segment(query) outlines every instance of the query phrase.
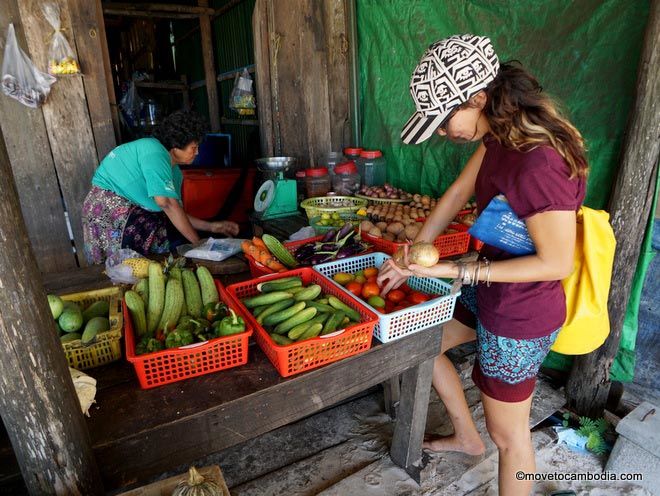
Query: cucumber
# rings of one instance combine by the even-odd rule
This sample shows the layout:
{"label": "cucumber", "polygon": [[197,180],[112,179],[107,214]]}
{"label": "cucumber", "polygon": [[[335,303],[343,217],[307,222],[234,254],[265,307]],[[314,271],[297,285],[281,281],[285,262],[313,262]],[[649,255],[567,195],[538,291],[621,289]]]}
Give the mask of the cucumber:
{"label": "cucumber", "polygon": [[155,332],[162,315],[165,299],[165,278],[162,271],[162,266],[155,262],[150,262],[148,269],[148,303],[146,311],[147,325],[147,330],[152,336]]}
{"label": "cucumber", "polygon": [[277,291],[269,293],[262,294],[242,300],[243,304],[248,308],[254,308],[263,305],[272,304],[285,299],[291,298],[293,295],[292,293],[283,291]]}
{"label": "cucumber", "polygon": [[307,329],[297,340],[300,341],[313,338],[318,336],[321,332],[323,328],[323,324],[317,323],[310,325]]}
{"label": "cucumber", "polygon": [[334,296],[329,296],[328,301],[329,305],[335,308],[335,309],[343,311],[350,319],[360,323],[361,317],[358,312],[342,302]]}
{"label": "cucumber", "polygon": [[137,337],[140,338],[146,334],[147,334],[147,325],[144,302],[140,295],[135,291],[129,290],[125,292],[124,297],[125,302],[130,314],[134,330]]}
{"label": "cucumber", "polygon": [[322,327],[322,324],[314,324],[310,321],[304,322],[295,326],[287,332],[287,337],[294,341],[298,340],[307,330],[310,326],[319,325]]}
{"label": "cucumber", "polygon": [[344,320],[345,314],[342,310],[337,310],[328,320],[325,324],[322,331],[323,335],[331,333],[335,331],[342,322]]}
{"label": "cucumber", "polygon": [[300,287],[303,285],[302,280],[298,277],[290,277],[288,278],[280,279],[272,281],[261,283],[256,286],[258,290],[263,293],[287,290],[291,288]]}
{"label": "cucumber", "polygon": [[289,268],[295,268],[298,264],[296,260],[290,252],[274,237],[268,234],[262,235],[262,240],[272,255],[277,258],[280,262]]}
{"label": "cucumber", "polygon": [[287,289],[286,291],[290,292],[295,295],[296,294],[301,291],[304,291],[306,288],[302,286],[297,286],[299,287],[295,287]]}
{"label": "cucumber", "polygon": [[296,315],[303,310],[306,306],[306,302],[299,302],[289,307],[271,314],[263,318],[262,321],[264,325],[269,326],[276,325]]}
{"label": "cucumber", "polygon": [[287,332],[291,329],[298,325],[308,321],[315,317],[318,312],[316,308],[310,307],[299,312],[288,319],[282,322],[275,327],[274,332],[278,334],[283,334]]}
{"label": "cucumber", "polygon": [[285,299],[287,300],[282,300],[271,305],[266,307],[266,309],[257,316],[257,321],[259,324],[263,324],[265,318],[288,308],[292,306],[296,302],[292,299]]}
{"label": "cucumber", "polygon": [[254,308],[252,312],[253,316],[257,317],[264,311],[268,308],[269,308],[269,305],[262,305],[255,308]]}
{"label": "cucumber", "polygon": [[304,301],[313,300],[318,297],[321,293],[322,289],[319,285],[315,284],[305,287],[305,290],[299,292],[294,295],[294,299],[297,301]]}
{"label": "cucumber", "polygon": [[294,341],[285,336],[274,333],[270,334],[271,339],[278,345],[283,346],[288,345],[294,343]]}
{"label": "cucumber", "polygon": [[219,294],[212,275],[207,267],[203,266],[198,266],[196,272],[197,278],[199,282],[202,301],[203,306],[209,303],[214,303],[219,301]]}
{"label": "cucumber", "polygon": [[181,279],[184,291],[184,295],[186,306],[186,313],[196,318],[201,317],[203,306],[202,302],[201,291],[198,280],[192,270],[184,269],[181,273]]}
{"label": "cucumber", "polygon": [[318,311],[324,313],[333,313],[337,310],[336,309],[328,305],[322,303],[318,303],[318,301],[307,301],[307,306],[317,308]]}

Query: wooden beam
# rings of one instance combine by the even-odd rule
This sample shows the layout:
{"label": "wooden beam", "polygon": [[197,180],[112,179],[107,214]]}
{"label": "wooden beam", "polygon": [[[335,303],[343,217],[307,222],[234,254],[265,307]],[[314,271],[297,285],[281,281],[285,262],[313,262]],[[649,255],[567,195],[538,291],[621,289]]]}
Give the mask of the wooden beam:
{"label": "wooden beam", "polygon": [[95,496],[105,494],[92,450],[90,439],[46,297],[23,219],[3,137],[0,132],[0,251],[3,255],[3,261],[0,265],[0,340],[4,343],[0,350],[0,412],[25,483],[30,494],[75,494]]}
{"label": "wooden beam", "polygon": [[193,6],[173,4],[157,3],[134,3],[104,2],[104,12],[110,10],[118,12],[122,15],[129,15],[133,12],[169,13],[201,15],[212,15],[216,12],[215,9],[204,6]]}
{"label": "wooden beam", "polygon": [[[116,146],[116,142],[109,96],[108,86],[106,78],[107,74],[104,62],[104,45],[107,53],[107,45],[103,24],[99,25],[99,15],[97,2],[91,2],[87,0],[68,0],[71,11],[73,34],[78,55],[78,59],[84,76],[83,82],[99,162]],[[112,91],[114,99],[114,88]]]}
{"label": "wooden beam", "polygon": [[135,82],[136,87],[154,89],[168,90],[187,91],[187,85],[179,81],[175,81],[165,82],[166,81],[159,82],[139,81]]}
{"label": "wooden beam", "polygon": [[[60,78],[53,86],[46,102],[41,108],[45,119],[50,145],[65,206],[68,213],[79,263],[83,267],[87,262],[82,255],[84,243],[82,229],[82,205],[91,185],[91,179],[98,163],[98,160],[82,76],[74,75]],[[38,67],[47,67],[49,45],[44,42],[44,33],[48,31],[47,23],[41,14],[42,0],[22,0],[18,3],[29,50],[33,60]],[[62,26],[70,38],[71,31],[71,16],[68,3],[60,2],[60,9]],[[72,48],[75,53],[74,42]]]}
{"label": "wooden beam", "polygon": [[[4,140],[19,196],[24,218],[32,244],[32,250],[41,271],[46,273],[73,269],[77,267],[76,261],[68,235],[58,182],[43,114],[41,109],[31,109],[8,97],[1,95],[0,100],[0,115],[11,117],[0,119],[0,133],[4,135]],[[16,0],[8,0],[0,11],[0,32],[6,33],[9,23],[13,22],[19,44],[31,57],[25,39]]]}
{"label": "wooden beam", "polygon": [[103,58],[103,63],[105,75],[105,80],[115,136],[115,142],[121,142],[121,128],[118,108],[115,91],[114,81],[109,53],[108,43],[105,26],[106,22],[103,15],[103,8],[100,0],[95,0],[96,6],[98,29],[98,35],[100,40]]}
{"label": "wooden beam", "polygon": [[154,11],[147,11],[143,10],[135,11],[124,11],[108,7],[104,7],[103,11],[104,15],[111,16],[131,17],[142,18],[153,18],[176,19],[193,19],[198,18],[201,14]]}
{"label": "wooden beam", "polygon": [[[199,18],[200,27],[202,52],[205,76],[210,123],[212,132],[218,132],[220,129],[220,109],[218,97],[215,67],[212,32],[211,25],[211,19],[209,15],[204,15]],[[200,8],[208,6],[208,0],[197,0]]]}
{"label": "wooden beam", "polygon": [[[231,0],[231,1],[219,8],[215,9],[215,13],[210,20],[213,21],[217,18],[223,15],[236,6],[244,2],[246,0]],[[183,41],[197,32],[200,28],[199,26],[195,26],[188,31],[177,38],[173,43],[173,45],[176,45]]]}
{"label": "wooden beam", "polygon": [[621,332],[644,235],[650,215],[657,179],[660,150],[660,113],[657,108],[660,97],[660,0],[652,0],[639,67],[635,102],[624,143],[621,163],[609,206],[611,220],[617,243],[608,307],[609,311],[611,331],[605,343],[598,349],[590,354],[576,357],[566,389],[569,404],[578,414],[596,418],[603,415],[610,387],[609,373],[612,362],[619,349]]}
{"label": "wooden beam", "polygon": [[269,19],[272,6],[270,0],[256,0],[252,18],[252,24],[256,74],[255,78],[256,98],[260,131],[261,156],[271,156],[275,154],[273,111],[273,93],[274,89],[271,85],[270,24]]}

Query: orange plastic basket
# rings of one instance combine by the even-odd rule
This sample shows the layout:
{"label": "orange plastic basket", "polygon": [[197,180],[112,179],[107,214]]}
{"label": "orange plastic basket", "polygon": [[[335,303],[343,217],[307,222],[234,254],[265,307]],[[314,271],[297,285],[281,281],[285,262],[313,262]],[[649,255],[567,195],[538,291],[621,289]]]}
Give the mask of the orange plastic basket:
{"label": "orange plastic basket", "polygon": [[[435,239],[433,244],[438,250],[441,258],[467,253],[469,247],[470,239],[467,226],[457,223],[452,223],[447,227],[461,232],[440,235]],[[362,233],[362,236],[365,241],[374,245],[376,251],[382,252],[391,255],[400,247],[407,243],[401,243],[389,241],[381,238],[372,236],[366,233]]]}
{"label": "orange plastic basket", "polygon": [[[283,378],[316,368],[366,351],[371,347],[373,330],[378,321],[377,315],[313,269],[306,267],[290,271],[285,274],[278,274],[231,285],[227,287],[227,291],[235,300],[255,330],[255,340]],[[326,335],[283,346],[276,344],[270,337],[266,331],[243,305],[240,300],[258,294],[257,285],[263,282],[291,276],[300,276],[304,285],[313,284],[320,285],[324,293],[333,295],[360,313],[362,321],[339,332]]]}
{"label": "orange plastic basket", "polygon": [[252,333],[251,323],[242,307],[235,304],[233,298],[229,297],[224,287],[216,280],[216,284],[221,300],[225,303],[246,321],[246,331],[239,334],[211,339],[205,342],[178,348],[174,348],[141,355],[135,355],[135,338],[131,319],[124,300],[122,302],[125,324],[125,333],[126,355],[128,361],[133,364],[141,388],[146,389],[183,380],[189,378],[203,375],[246,364],[248,357],[248,340]]}
{"label": "orange plastic basket", "polygon": [[[249,254],[244,253],[249,265],[251,274],[254,277],[260,277],[265,275],[274,274],[273,270],[269,268],[257,261]],[[283,246],[292,254],[294,254],[298,247],[310,242],[315,242],[323,238],[323,236],[317,236],[301,240],[284,243]]]}

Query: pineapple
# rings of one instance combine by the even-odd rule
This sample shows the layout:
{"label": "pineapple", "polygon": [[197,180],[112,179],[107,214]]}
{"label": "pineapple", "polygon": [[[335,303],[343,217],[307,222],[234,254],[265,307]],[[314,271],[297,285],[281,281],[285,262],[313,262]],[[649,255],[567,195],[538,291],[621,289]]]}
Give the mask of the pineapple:
{"label": "pineapple", "polygon": [[131,267],[133,276],[137,278],[146,278],[148,275],[148,268],[150,261],[149,259],[140,257],[135,257],[133,258],[125,259],[122,263]]}

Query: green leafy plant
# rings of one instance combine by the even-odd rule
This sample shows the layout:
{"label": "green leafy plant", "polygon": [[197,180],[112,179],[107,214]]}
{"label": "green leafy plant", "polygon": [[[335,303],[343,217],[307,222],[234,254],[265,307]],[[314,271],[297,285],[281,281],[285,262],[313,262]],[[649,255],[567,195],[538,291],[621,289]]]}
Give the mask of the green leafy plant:
{"label": "green leafy plant", "polygon": [[[580,426],[577,432],[580,436],[587,438],[586,447],[595,454],[602,454],[606,452],[608,448],[603,436],[609,427],[608,423],[603,417],[595,420],[587,417],[580,417],[579,422]],[[566,413],[564,417],[567,426]]]}

